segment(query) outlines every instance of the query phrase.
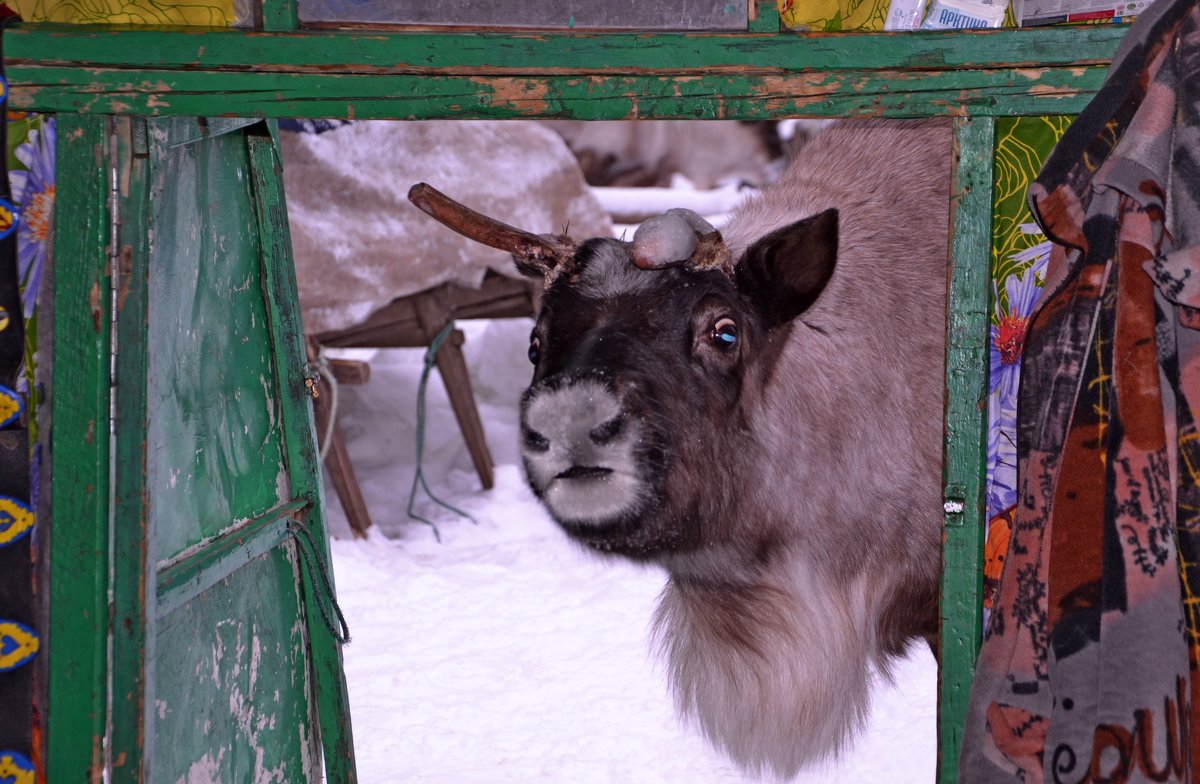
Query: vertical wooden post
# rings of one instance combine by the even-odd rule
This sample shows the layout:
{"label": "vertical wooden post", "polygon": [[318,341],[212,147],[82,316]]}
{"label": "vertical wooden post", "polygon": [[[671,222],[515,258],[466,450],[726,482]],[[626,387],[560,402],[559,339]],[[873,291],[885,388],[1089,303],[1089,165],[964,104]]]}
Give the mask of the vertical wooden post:
{"label": "vertical wooden post", "polygon": [[122,190],[119,196],[120,229],[113,266],[115,288],[120,292],[114,325],[113,446],[114,471],[112,513],[112,594],[113,628],[111,654],[112,711],[110,745],[112,761],[112,781],[139,784],[147,777],[146,764],[153,759],[153,733],[146,730],[154,724],[153,682],[156,614],[146,483],[147,439],[148,307],[147,281],[149,266],[148,138],[144,118],[114,118],[116,165]]}
{"label": "vertical wooden post", "polygon": [[[305,349],[282,182],[281,165],[274,140],[268,133],[248,133],[246,137],[249,148],[252,182],[263,255],[263,275],[268,312],[271,320],[287,462],[293,497],[309,502],[306,524],[326,565],[331,563],[324,517],[324,505],[311,403],[304,383]],[[323,624],[317,608],[321,593],[311,569],[301,569],[312,660],[313,687],[320,729],[326,779],[335,784],[353,784],[357,781],[348,698],[340,648]]]}
{"label": "vertical wooden post", "polygon": [[298,7],[297,0],[261,0],[261,30],[269,32],[284,32],[299,30]]}
{"label": "vertical wooden post", "polygon": [[951,227],[951,249],[947,330],[945,439],[943,466],[944,516],[942,568],[938,732],[939,762],[938,781],[944,784],[956,783],[964,717],[976,658],[982,638],[982,574],[986,516],[986,442],[991,280],[990,275],[991,222],[994,144],[994,118],[956,118]]}
{"label": "vertical wooden post", "polygon": [[106,691],[108,617],[109,487],[109,381],[110,345],[109,282],[105,253],[110,227],[106,196],[105,116],[62,114],[57,119],[58,200],[55,209],[55,226],[71,228],[56,232],[51,263],[53,279],[51,308],[41,314],[43,334],[51,335],[49,404],[52,424],[49,434],[49,504],[40,503],[39,527],[48,531],[45,551],[39,553],[39,566],[56,577],[49,581],[47,645],[40,658],[45,662],[47,703],[56,709],[47,713],[44,757],[46,781],[99,781],[104,769],[107,700]]}
{"label": "vertical wooden post", "polygon": [[777,33],[780,29],[780,14],[775,0],[748,0],[748,32],[761,33]]}
{"label": "vertical wooden post", "polygon": [[[324,461],[324,468],[334,488],[355,538],[367,538],[371,522],[369,511],[355,476],[343,435],[331,404],[331,392],[322,388],[313,400],[313,411],[317,436],[318,449],[327,452]],[[309,350],[310,361],[315,358],[315,352]],[[324,439],[327,433],[329,442],[327,447]]]}

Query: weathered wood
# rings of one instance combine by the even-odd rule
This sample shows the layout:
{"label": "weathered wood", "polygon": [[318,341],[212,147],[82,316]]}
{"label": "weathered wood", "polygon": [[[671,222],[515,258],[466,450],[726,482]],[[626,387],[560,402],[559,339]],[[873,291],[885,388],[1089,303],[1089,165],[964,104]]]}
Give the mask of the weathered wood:
{"label": "weathered wood", "polygon": [[1078,112],[1096,91],[1123,31],[1116,27],[888,34],[479,34],[416,32],[325,32],[259,33],[231,30],[145,30],[22,25],[6,33],[7,66],[14,109],[180,115],[423,119],[442,117],[513,117],[761,119],[784,116],[920,116],[932,114],[1053,114]]}
{"label": "weathered wood", "polygon": [[277,547],[286,539],[288,522],[299,517],[308,505],[306,501],[293,501],[282,505],[259,517],[236,525],[193,550],[185,551],[168,562],[158,565],[155,580],[156,601],[154,610],[157,617],[164,617],[182,607],[235,572],[244,565]]}
{"label": "weathered wood", "polygon": [[[294,267],[292,263],[287,211],[283,191],[281,162],[275,140],[264,128],[262,132],[246,134],[250,160],[250,182],[261,244],[263,285],[273,343],[275,382],[278,392],[291,497],[308,501],[305,523],[325,564],[331,563],[324,513],[324,503],[311,404],[304,381],[306,354]],[[318,603],[323,601],[320,577],[313,574],[311,563],[300,569],[312,676],[311,692],[315,697],[325,777],[335,784],[353,784],[357,781],[350,712],[340,647],[324,624]],[[330,592],[336,591],[328,574]]]}
{"label": "weathered wood", "polygon": [[[252,778],[255,765],[274,770],[291,782],[318,779],[316,714],[310,688],[311,661],[294,551],[286,534],[288,518],[313,501],[289,505],[290,480],[275,367],[276,352],[266,303],[261,242],[245,132],[237,122],[150,122],[143,149],[121,147],[120,161],[129,161],[129,197],[122,208],[122,245],[130,245],[129,264],[120,264],[116,353],[118,378],[113,550],[113,585],[111,778],[115,781],[175,781],[187,776],[199,759],[212,763],[207,775],[220,781]],[[265,652],[273,666],[259,670],[254,661]]]}
{"label": "weathered wood", "polygon": [[146,779],[145,726],[153,721],[153,699],[147,712],[147,679],[152,677],[155,625],[151,554],[154,550],[147,501],[147,425],[148,415],[145,380],[148,370],[149,193],[149,169],[147,156],[133,154],[135,123],[145,139],[145,118],[113,118],[115,163],[121,184],[119,260],[113,286],[119,291],[113,349],[116,354],[115,417],[113,428],[115,464],[112,515],[112,563],[111,567],[113,622],[111,650],[112,713],[110,743],[113,782],[139,784]]}
{"label": "weathered wood", "polygon": [[942,557],[939,692],[939,783],[956,783],[963,724],[974,666],[982,638],[982,606],[983,548],[986,520],[985,490],[990,319],[990,288],[991,220],[994,144],[994,122],[990,117],[956,120],[950,280],[947,333],[945,446],[943,464],[945,515]]}
{"label": "weathered wood", "polygon": [[155,721],[151,728],[157,742],[146,764],[151,770],[144,783],[166,784],[198,778],[206,782],[247,782],[269,780],[270,775],[289,784],[304,784],[322,781],[317,729],[309,698],[316,678],[307,655],[302,612],[298,605],[297,569],[303,569],[288,541],[243,564],[209,588],[159,619],[156,643],[160,655],[155,658]]}
{"label": "weathered wood", "polygon": [[264,379],[273,380],[277,360],[262,290],[261,251],[253,195],[247,182],[248,155],[242,131],[196,139],[196,132],[168,122],[151,123],[151,249],[149,285],[149,360],[145,380],[149,409],[147,436],[153,456],[147,466],[154,562],[168,560],[186,548],[222,532],[236,520],[258,517],[285,499],[279,476],[285,457],[285,432],[279,417],[275,386],[264,386]]}
{"label": "weathered wood", "polygon": [[841,117],[964,115],[1065,114],[1080,112],[1103,82],[1104,67],[1088,66],[943,70],[815,71],[800,73],[709,73],[698,75],[549,75],[537,76],[283,73],[269,70],[235,71],[126,70],[52,65],[11,65],[12,107],[31,111],[167,115],[219,114],[286,118],[433,119],[437,118],[486,119],[561,117],[580,119],[767,119],[790,116]]}
{"label": "weathered wood", "polygon": [[[330,394],[320,394],[312,401],[319,448],[325,451],[324,465],[325,475],[329,477],[355,538],[366,538],[368,530],[372,524],[368,508],[356,478],[340,426],[335,417],[330,427],[330,417],[332,413]],[[330,440],[327,448],[325,438]]]}
{"label": "weathered wood", "polygon": [[54,371],[47,400],[51,410],[48,458],[53,477],[49,488],[52,519],[38,522],[49,529],[49,552],[38,556],[51,573],[49,626],[44,636],[55,655],[45,654],[48,669],[45,773],[47,781],[101,781],[107,713],[106,680],[107,676],[109,504],[109,381],[110,331],[105,249],[109,231],[105,170],[105,117],[65,116],[58,118],[58,185],[54,224],[72,229],[57,232],[54,250],[53,327],[51,334]]}
{"label": "weathered wood", "polygon": [[[15,91],[25,87],[22,68],[53,65],[81,69],[119,68],[133,72],[165,70],[302,73],[334,75],[370,74],[461,75],[680,75],[855,71],[1037,69],[1061,66],[1107,66],[1125,30],[1121,26],[1053,27],[1021,30],[926,31],[899,33],[657,33],[515,33],[356,31],[257,32],[233,29],[123,27],[16,24],[4,33],[6,68]],[[88,84],[87,73],[79,73],[71,83]]]}

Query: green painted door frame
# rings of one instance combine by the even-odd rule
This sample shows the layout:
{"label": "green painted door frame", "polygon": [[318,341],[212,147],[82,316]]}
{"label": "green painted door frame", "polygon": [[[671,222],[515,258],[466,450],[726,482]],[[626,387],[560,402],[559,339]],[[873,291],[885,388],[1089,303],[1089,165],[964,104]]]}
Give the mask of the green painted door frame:
{"label": "green painted door frame", "polygon": [[[681,119],[759,119],[793,117],[954,116],[956,141],[949,285],[939,737],[939,782],[954,782],[966,698],[981,637],[982,556],[985,525],[986,396],[991,283],[989,273],[995,117],[1078,113],[1098,90],[1125,28],[1110,25],[1022,30],[816,35],[779,32],[778,14],[763,8],[745,33],[638,33],[300,30],[293,0],[262,0],[262,30],[17,25],[3,34],[13,109],[61,113],[59,139],[70,133],[97,134],[96,115],[394,119],[482,118]],[[58,242],[55,328],[56,380],[71,378],[97,397],[55,412],[56,425],[82,434],[93,419],[102,422],[108,335],[79,307],[95,284],[107,291],[103,277],[104,183],[93,172],[60,198],[84,236]],[[106,451],[106,435],[97,430],[95,440],[61,446],[54,478],[70,476],[73,486],[53,488],[56,510],[69,509],[84,522],[62,539],[80,557],[97,556],[105,539],[105,489],[88,467]],[[99,737],[94,674],[105,667],[105,651],[81,622],[62,631],[77,644],[49,684],[50,704],[68,713],[67,724],[78,737]],[[51,592],[52,607],[81,619],[101,611],[97,598]],[[102,591],[106,577],[96,574],[95,588]]]}
{"label": "green painted door frame", "polygon": [[327,541],[278,149],[266,122],[60,114],[56,227],[54,255],[49,400],[50,508],[47,544],[50,579],[44,761],[48,781],[92,781],[141,782],[201,780],[317,782],[323,771],[334,782],[355,782],[349,709],[330,602]]}

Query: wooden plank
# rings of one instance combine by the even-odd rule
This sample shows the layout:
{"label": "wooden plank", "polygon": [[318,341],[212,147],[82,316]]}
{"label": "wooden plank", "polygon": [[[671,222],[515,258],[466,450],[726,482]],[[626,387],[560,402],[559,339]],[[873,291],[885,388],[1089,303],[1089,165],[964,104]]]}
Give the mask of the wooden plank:
{"label": "wooden plank", "polygon": [[157,600],[154,613],[160,617],[175,611],[246,564],[274,548],[287,539],[287,523],[298,517],[308,503],[301,501],[292,501],[260,517],[237,525],[157,566],[155,581]]}
{"label": "wooden plank", "polygon": [[[533,281],[511,279],[489,271],[478,290],[452,284],[444,284],[434,289],[451,319],[506,318],[533,317],[536,311],[537,285]],[[378,309],[359,324],[343,329],[333,330],[313,336],[317,343],[329,347],[420,347],[428,345],[428,337],[420,324],[414,303],[428,291],[399,298]]]}
{"label": "wooden plank", "polygon": [[330,359],[329,364],[329,369],[335,381],[340,385],[358,386],[368,383],[370,378],[370,363],[360,360],[338,359]]}
{"label": "wooden plank", "polygon": [[945,449],[943,462],[945,513],[942,560],[939,692],[939,783],[957,782],[957,764],[970,685],[982,636],[982,585],[986,503],[985,493],[988,371],[988,342],[990,334],[990,288],[991,218],[994,146],[994,121],[988,117],[955,121],[955,167],[953,188],[952,237],[947,342]]}
{"label": "wooden plank", "polygon": [[781,20],[778,5],[774,0],[749,0],[749,16],[747,28],[751,33],[764,33],[773,34],[779,32],[781,28]]}
{"label": "wooden plank", "polygon": [[248,177],[249,164],[243,132],[203,137],[182,147],[179,139],[197,139],[196,133],[177,122],[152,122],[149,130],[155,149],[152,159],[153,242],[149,280],[148,439],[153,458],[146,468],[154,537],[149,558],[158,563],[228,528],[234,521],[258,517],[290,498],[284,471],[283,433],[273,389],[266,386],[275,376],[275,359],[262,289],[260,240]]}
{"label": "wooden plank", "polygon": [[1072,113],[1080,110],[1098,87],[1123,30],[1115,27],[890,34],[801,35],[797,34],[483,34],[408,32],[351,33],[343,32],[257,33],[233,30],[110,30],[26,25],[6,34],[13,105],[22,109],[156,114],[419,119],[440,117],[715,118],[758,119],[796,115],[819,116]]}
{"label": "wooden plank", "polygon": [[565,76],[523,77],[481,76],[347,75],[242,71],[203,71],[92,69],[58,66],[9,67],[14,108],[39,111],[165,115],[225,114],[283,118],[432,119],[436,118],[489,119],[559,117],[582,119],[765,119],[788,116],[840,117],[957,115],[1060,114],[1080,112],[1104,80],[1104,69],[1067,67],[1035,69],[936,71],[838,71],[789,74],[708,74],[693,76]]}
{"label": "wooden plank", "polygon": [[269,32],[285,32],[298,30],[300,25],[297,0],[261,0],[261,30]]}
{"label": "wooden plank", "polygon": [[[251,184],[262,245],[263,281],[274,350],[287,464],[293,496],[310,502],[306,525],[317,547],[317,555],[327,565],[331,563],[324,517],[324,504],[310,399],[304,381],[306,354],[294,268],[292,264],[287,212],[283,193],[281,164],[276,143],[264,127],[263,133],[248,133]],[[349,704],[340,647],[325,627],[317,603],[323,600],[318,577],[310,568],[301,568],[313,678],[326,778],[336,784],[353,784],[357,781]],[[330,591],[335,595],[331,571],[328,575]]]}
{"label": "wooden plank", "polygon": [[[1071,65],[1107,65],[1126,29],[1122,26],[1048,27],[1032,29],[851,33],[549,33],[341,31],[258,32],[224,28],[153,28],[16,24],[5,30],[5,65],[14,88],[28,83],[19,76],[25,67],[55,65],[89,69],[121,67],[143,72],[176,69],[224,71],[246,70],[348,75],[374,73],[410,74],[545,75],[694,75],[721,73],[794,73],[831,71],[966,70],[1037,68]],[[75,77],[86,84],[86,73]]]}
{"label": "wooden plank", "polygon": [[53,480],[49,486],[51,519],[40,523],[49,530],[47,559],[50,571],[48,649],[42,654],[48,661],[45,773],[47,781],[100,781],[104,756],[108,615],[109,457],[109,314],[105,248],[109,231],[105,172],[105,118],[64,115],[58,118],[58,183],[55,224],[71,230],[57,232],[54,251],[53,328],[51,334],[53,366],[48,398],[52,420],[47,455]]}
{"label": "wooden plank", "polygon": [[146,783],[163,784],[192,781],[243,784],[254,782],[285,782],[289,784],[314,784],[320,781],[321,763],[309,701],[312,675],[308,662],[296,574],[297,565],[290,547],[276,547],[249,562],[183,606],[158,620],[158,658],[154,670],[155,721],[153,733],[159,737]]}
{"label": "wooden plank", "polygon": [[323,468],[334,489],[355,538],[367,538],[371,522],[370,514],[356,477],[339,423],[335,419],[330,427],[331,405],[331,393],[325,393],[314,399],[313,407],[318,437],[318,444],[325,453]]}
{"label": "wooden plank", "polygon": [[161,136],[167,140],[166,147],[171,148],[189,145],[199,141],[230,133],[257,122],[257,118],[232,117],[226,118],[198,117],[185,116],[172,118],[160,124]]}
{"label": "wooden plank", "polygon": [[150,219],[148,195],[149,159],[145,154],[134,155],[134,124],[140,125],[139,137],[145,139],[144,118],[114,118],[114,156],[118,166],[120,234],[116,272],[113,282],[116,313],[113,349],[115,355],[114,456],[111,565],[113,621],[111,663],[112,702],[111,735],[112,781],[139,784],[145,779],[145,760],[152,758],[152,737],[145,733],[146,722],[152,722],[152,711],[147,712],[146,677],[154,659],[155,641],[152,602],[152,565],[147,558],[151,548],[146,489],[147,443],[147,410],[146,391],[148,331],[147,277],[149,273],[148,223]]}
{"label": "wooden plank", "polygon": [[318,781],[320,764],[307,633],[295,551],[287,534],[289,520],[302,515],[308,501],[292,502],[277,389],[273,339],[264,294],[260,238],[245,131],[192,118],[189,122],[150,123],[151,215],[146,231],[153,241],[146,284],[148,327],[141,349],[147,353],[142,382],[148,391],[145,439],[151,459],[145,473],[143,494],[149,515],[146,551],[152,565],[146,602],[147,650],[145,657],[144,780],[174,782],[197,775],[216,781],[249,781],[267,772],[282,781]]}

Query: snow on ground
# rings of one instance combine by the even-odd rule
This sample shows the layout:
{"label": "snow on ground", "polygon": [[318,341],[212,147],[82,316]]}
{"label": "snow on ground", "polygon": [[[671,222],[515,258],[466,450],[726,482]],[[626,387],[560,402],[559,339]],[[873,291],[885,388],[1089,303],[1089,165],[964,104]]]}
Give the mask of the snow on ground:
{"label": "snow on ground", "polygon": [[[339,390],[339,414],[355,469],[375,523],[368,541],[335,540],[332,547],[338,597],[354,638],[344,651],[359,777],[364,784],[400,782],[606,784],[610,782],[711,784],[752,781],[675,719],[662,670],[654,660],[648,630],[652,609],[665,578],[659,570],[599,558],[571,544],[549,520],[524,486],[517,460],[517,400],[531,373],[525,356],[529,321],[460,323],[468,337],[465,349],[474,387],[497,466],[496,488],[481,491],[436,371],[428,384],[425,473],[435,493],[476,517],[473,525],[421,498],[417,510],[436,521],[443,541],[436,542],[430,527],[408,519],[405,512],[414,471],[416,394],[423,361],[420,349],[371,352],[371,383]],[[932,782],[936,756],[936,668],[923,645],[895,669],[896,686],[878,683],[869,726],[841,761],[803,772],[794,781],[827,784],[862,782]],[[331,488],[325,489],[333,534],[348,537],[348,526]]]}

